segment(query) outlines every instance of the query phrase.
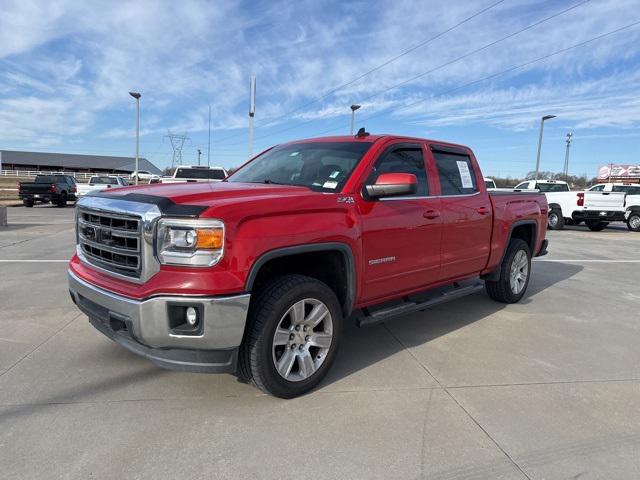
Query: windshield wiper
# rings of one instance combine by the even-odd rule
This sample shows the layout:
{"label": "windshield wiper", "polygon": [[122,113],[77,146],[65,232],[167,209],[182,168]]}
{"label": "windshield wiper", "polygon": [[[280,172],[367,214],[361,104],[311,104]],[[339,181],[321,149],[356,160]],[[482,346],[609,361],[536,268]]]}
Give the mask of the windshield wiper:
{"label": "windshield wiper", "polygon": [[281,185],[285,185],[284,183],[276,182],[268,178],[263,180],[263,183],[268,184],[274,184]]}

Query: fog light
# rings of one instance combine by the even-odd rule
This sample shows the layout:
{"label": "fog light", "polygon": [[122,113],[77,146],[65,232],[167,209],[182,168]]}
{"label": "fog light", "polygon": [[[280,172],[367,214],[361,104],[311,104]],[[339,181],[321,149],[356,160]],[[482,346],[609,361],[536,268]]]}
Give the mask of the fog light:
{"label": "fog light", "polygon": [[186,319],[188,324],[192,326],[196,326],[198,319],[197,311],[196,309],[192,307],[188,307],[186,310]]}

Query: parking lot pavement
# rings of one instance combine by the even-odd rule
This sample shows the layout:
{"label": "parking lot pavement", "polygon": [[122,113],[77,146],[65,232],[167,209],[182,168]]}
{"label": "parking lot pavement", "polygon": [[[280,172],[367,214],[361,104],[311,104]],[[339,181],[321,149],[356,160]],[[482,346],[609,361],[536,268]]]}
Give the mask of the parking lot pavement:
{"label": "parking lot pavement", "polygon": [[2,478],[278,478],[475,479],[640,478],[640,386],[640,236],[623,226],[592,233],[582,226],[549,233],[550,255],[534,260],[532,280],[525,300],[515,305],[496,304],[482,293],[364,330],[348,324],[335,366],[321,388],[302,398],[286,401],[269,397],[227,375],[201,375],[165,371],[128,352],[97,333],[71,303],[66,286],[66,261],[74,250],[73,208],[9,208],[9,229],[0,230],[0,468]]}

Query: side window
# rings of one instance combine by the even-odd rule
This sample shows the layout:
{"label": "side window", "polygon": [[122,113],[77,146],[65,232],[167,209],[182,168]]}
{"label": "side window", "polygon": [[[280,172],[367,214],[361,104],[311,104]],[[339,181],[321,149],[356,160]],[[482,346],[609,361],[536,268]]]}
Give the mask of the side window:
{"label": "side window", "polygon": [[457,195],[472,194],[478,192],[475,172],[469,156],[447,153],[446,152],[434,151],[434,157],[438,169],[442,195]]}
{"label": "side window", "polygon": [[427,176],[424,161],[422,149],[418,147],[414,148],[399,148],[384,154],[376,163],[372,172],[367,180],[366,184],[374,184],[380,174],[387,173],[407,173],[415,175],[417,180],[417,191],[411,196],[428,196],[428,189]]}
{"label": "side window", "polygon": [[519,189],[528,189],[529,182],[523,182],[519,184],[514,188]]}
{"label": "side window", "polygon": [[594,191],[603,191],[604,189],[604,185],[599,185],[594,187],[593,187],[589,190]]}

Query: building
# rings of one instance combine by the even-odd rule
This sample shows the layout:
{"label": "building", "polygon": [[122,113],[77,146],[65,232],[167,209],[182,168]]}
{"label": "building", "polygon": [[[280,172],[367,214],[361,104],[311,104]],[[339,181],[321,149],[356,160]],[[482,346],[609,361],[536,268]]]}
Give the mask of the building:
{"label": "building", "polygon": [[640,164],[607,164],[609,165],[604,165],[599,168],[597,178],[600,180],[612,182],[635,183],[640,183]]}
{"label": "building", "polygon": [[[0,150],[0,170],[14,170],[54,172],[98,173],[129,174],[135,171],[135,157],[123,157],[53,153]],[[163,172],[145,158],[139,158],[139,169],[159,175]]]}

